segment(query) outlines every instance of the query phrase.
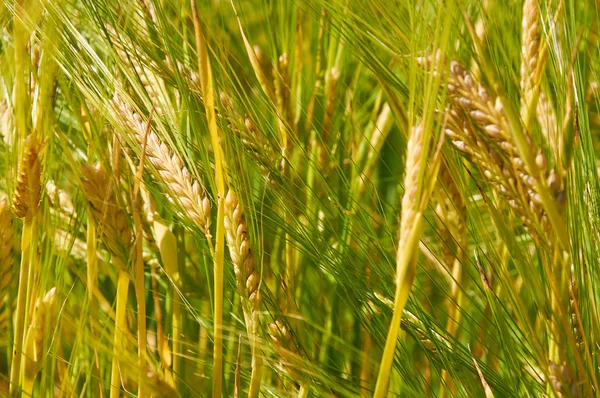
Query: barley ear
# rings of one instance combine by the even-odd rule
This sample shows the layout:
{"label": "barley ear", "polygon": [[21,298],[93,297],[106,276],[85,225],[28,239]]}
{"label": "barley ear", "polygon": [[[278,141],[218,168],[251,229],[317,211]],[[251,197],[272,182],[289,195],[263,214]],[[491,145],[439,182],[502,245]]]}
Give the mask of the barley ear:
{"label": "barley ear", "polygon": [[538,70],[540,63],[540,36],[539,9],[538,0],[525,0],[523,6],[521,68],[520,67],[521,77],[520,85],[523,93],[524,106],[528,106],[534,95],[534,91],[539,84],[537,76]]}
{"label": "barley ear", "polygon": [[128,251],[132,241],[132,233],[130,229],[126,215],[118,202],[111,185],[111,180],[105,171],[99,164],[94,167],[82,164],[82,170],[84,177],[82,183],[84,193],[90,205],[91,213],[97,223],[98,227],[102,234],[104,243],[111,254],[114,264],[124,269],[128,262]]}
{"label": "barley ear", "polygon": [[112,101],[118,115],[136,139],[139,145],[145,148],[145,155],[161,177],[169,190],[171,200],[179,204],[187,217],[193,221],[210,240],[210,214],[211,204],[204,188],[189,172],[177,154],[171,151],[165,143],[161,142],[157,134],[151,130],[147,132],[148,125],[142,121],[141,116],[134,111],[132,107],[117,96]]}
{"label": "barley ear", "polygon": [[27,331],[25,342],[24,351],[23,376],[23,388],[25,396],[32,396],[34,380],[37,374],[41,369],[43,354],[43,346],[44,338],[47,334],[53,322],[53,310],[56,299],[56,288],[54,287],[45,294],[43,298],[37,300],[35,316]]}
{"label": "barley ear", "polygon": [[24,218],[29,211],[33,215],[37,214],[39,208],[41,183],[41,171],[39,157],[39,144],[33,135],[28,135],[25,141],[25,145],[18,172],[18,176],[14,193],[12,209],[14,216],[18,218]]}
{"label": "barley ear", "polygon": [[382,398],[387,395],[388,385],[404,308],[411,290],[416,273],[416,254],[423,229],[423,221],[422,212],[428,200],[428,192],[423,190],[424,181],[430,179],[427,183],[430,188],[435,182],[437,170],[435,162],[430,175],[425,175],[426,165],[422,160],[425,134],[424,124],[420,123],[413,128],[407,146],[404,183],[405,190],[402,199],[402,210],[399,235],[399,240],[396,261],[396,284],[393,314],[379,370],[374,397]]}
{"label": "barley ear", "polygon": [[262,359],[259,352],[258,341],[258,334],[259,324],[258,311],[261,301],[261,297],[259,288],[260,276],[255,267],[255,262],[247,232],[247,227],[243,215],[243,211],[237,197],[233,191],[229,190],[226,196],[224,206],[224,228],[237,282],[237,288],[242,300],[242,306],[252,352],[252,372],[248,396],[252,398],[259,397],[262,367]]}
{"label": "barley ear", "polygon": [[300,356],[296,345],[294,341],[290,330],[283,320],[277,319],[275,322],[268,324],[268,334],[273,343],[278,354],[281,359],[280,367],[286,371],[293,379],[302,379],[301,375],[294,369],[301,366],[299,362]]}
{"label": "barley ear", "polygon": [[231,258],[233,264],[239,292],[243,300],[248,302],[246,310],[250,312],[255,312],[258,308],[260,304],[260,294],[259,287],[260,277],[255,266],[255,262],[247,232],[247,227],[243,215],[243,211],[236,194],[230,189],[225,199],[225,212],[224,225]]}

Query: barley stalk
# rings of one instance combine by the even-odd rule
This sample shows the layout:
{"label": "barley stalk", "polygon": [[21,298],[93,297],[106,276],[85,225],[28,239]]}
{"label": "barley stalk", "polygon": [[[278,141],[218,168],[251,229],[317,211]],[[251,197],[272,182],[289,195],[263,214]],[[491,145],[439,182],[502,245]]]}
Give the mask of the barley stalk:
{"label": "barley stalk", "polygon": [[425,162],[421,161],[424,151],[424,124],[419,124],[413,128],[407,146],[406,155],[404,185],[405,190],[402,199],[402,213],[400,225],[398,248],[396,262],[396,285],[393,314],[381,362],[374,394],[374,398],[382,398],[387,395],[389,379],[404,307],[410,293],[416,272],[416,255],[423,227],[423,221],[422,214],[424,203],[428,201],[426,195],[422,192]]}
{"label": "barley stalk", "polygon": [[[12,215],[8,207],[8,202],[5,196],[0,199],[0,305],[8,294],[13,278],[14,271],[13,268],[13,236]],[[10,307],[11,303],[7,301],[6,305]]]}
{"label": "barley stalk", "polygon": [[442,165],[439,170],[438,179],[444,191],[438,195],[438,202],[435,209],[442,223],[441,230],[445,263],[452,275],[451,290],[451,300],[446,329],[451,336],[455,336],[460,319],[461,312],[459,311],[462,300],[462,295],[460,289],[462,282],[462,263],[465,245],[466,245],[466,209],[462,194],[455,181],[449,169],[446,165]]}
{"label": "barley stalk", "polygon": [[[196,41],[196,48],[198,59],[198,68],[204,101],[204,106],[214,154],[215,182],[218,198],[216,237],[216,241],[213,259],[214,287],[214,325],[213,376],[213,397],[219,398],[222,394],[222,377],[223,359],[222,344],[223,293],[224,244],[224,198],[226,194],[225,185],[225,170],[222,151],[215,113],[215,103],[212,71],[208,51],[207,41],[202,29],[195,0],[191,2],[193,24]],[[252,51],[251,60],[255,66],[256,57]],[[248,49],[249,44],[242,31],[244,42]],[[241,22],[237,19],[241,30]]]}
{"label": "barley stalk", "polygon": [[[0,199],[0,307],[2,306],[2,302],[5,301],[5,312],[10,320],[12,317],[13,311],[12,306],[11,286],[12,287],[15,271],[13,268],[13,234],[12,215],[9,209],[8,201],[5,196],[1,196]],[[14,332],[12,322],[8,322],[7,332],[9,340],[14,338]],[[12,352],[9,348],[7,351],[7,363],[12,363]]]}
{"label": "barley stalk", "polygon": [[[130,41],[118,36],[113,26],[108,23],[107,29],[112,41],[115,45],[115,52],[120,59],[123,65],[128,65],[132,66],[136,77],[144,89],[151,102],[155,112],[161,117],[172,108],[165,87],[163,80],[156,75],[151,68],[144,66],[154,62],[145,56],[144,52],[138,48]],[[130,56],[127,54],[135,54]]]}

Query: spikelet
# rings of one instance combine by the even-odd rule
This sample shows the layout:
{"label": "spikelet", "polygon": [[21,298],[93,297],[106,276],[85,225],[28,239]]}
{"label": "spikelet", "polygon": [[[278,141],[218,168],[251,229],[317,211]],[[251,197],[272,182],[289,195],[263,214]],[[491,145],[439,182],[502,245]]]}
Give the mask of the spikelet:
{"label": "spikelet", "polygon": [[12,215],[8,207],[8,202],[5,197],[1,197],[0,200],[0,304],[4,300],[12,281],[14,272],[12,268],[13,262],[12,256],[13,242]]}
{"label": "spikelet", "polygon": [[230,189],[225,199],[225,212],[224,225],[231,258],[234,268],[237,283],[238,291],[242,298],[243,302],[246,301],[245,308],[245,312],[252,313],[256,312],[260,304],[260,294],[259,287],[260,277],[255,266],[255,260],[251,248],[250,242],[248,238],[246,224],[244,220],[242,208],[235,193]]}
{"label": "spikelet", "polygon": [[99,164],[94,167],[82,164],[82,170],[84,177],[82,184],[84,193],[90,205],[91,213],[97,223],[102,234],[104,243],[106,247],[111,254],[115,265],[125,268],[128,262],[127,260],[129,251],[132,241],[132,233],[130,229],[126,215],[122,208],[118,202],[111,185],[111,180],[104,170]]}
{"label": "spikelet", "polygon": [[29,213],[35,216],[39,209],[41,181],[41,172],[39,158],[39,145],[36,139],[31,135],[26,137],[23,155],[20,162],[17,180],[13,198],[12,210],[15,217],[19,218],[23,218]]}
{"label": "spikelet", "polygon": [[146,125],[135,111],[119,97],[114,97],[113,103],[118,114],[142,147],[146,141],[145,152],[146,156],[163,180],[170,191],[171,199],[180,205],[185,213],[202,231],[206,235],[210,238],[210,201],[203,186],[193,178],[176,153],[172,153],[166,144],[162,142],[154,131],[149,132],[146,140]]}
{"label": "spikelet", "polygon": [[35,378],[35,374],[39,371],[42,364],[43,352],[43,343],[47,330],[51,327],[53,319],[53,310],[56,299],[56,287],[54,287],[45,294],[43,298],[37,300],[36,305],[35,316],[32,322],[29,326],[26,336],[24,350],[25,357],[24,362],[24,373],[26,381],[24,384],[27,385],[27,379],[32,380]]}

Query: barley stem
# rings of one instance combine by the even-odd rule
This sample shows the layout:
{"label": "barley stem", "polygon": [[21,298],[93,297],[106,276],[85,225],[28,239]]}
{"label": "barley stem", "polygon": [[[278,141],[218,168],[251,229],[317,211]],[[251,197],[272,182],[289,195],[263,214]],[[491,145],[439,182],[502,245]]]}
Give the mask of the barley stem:
{"label": "barley stem", "polygon": [[219,140],[215,114],[214,92],[213,88],[212,75],[207,48],[206,40],[201,27],[196,5],[196,0],[192,0],[191,4],[198,59],[198,65],[207,120],[209,127],[214,156],[215,170],[215,179],[218,197],[218,203],[216,237],[216,246],[214,252],[214,293],[215,297],[214,310],[214,333],[213,388],[213,397],[220,397],[222,393],[222,375],[223,359],[222,344],[223,290],[224,248],[224,202],[225,194],[224,170],[222,162],[222,151]]}
{"label": "barley stem", "polygon": [[123,340],[126,328],[126,312],[129,283],[129,278],[126,272],[118,267],[119,268],[117,286],[116,305],[115,328],[113,347],[113,355],[111,368],[110,391],[110,398],[120,398],[120,387],[121,383],[119,371],[119,364],[118,357],[122,355],[122,351],[124,347]]}
{"label": "barley stem", "polygon": [[381,362],[375,390],[373,398],[383,398],[387,395],[389,379],[396,347],[403,311],[409,295],[416,272],[416,253],[423,228],[423,222],[422,215],[419,211],[414,217],[413,225],[406,243],[403,247],[399,247],[397,257],[397,267],[395,295],[392,320],[388,333]]}
{"label": "barley stem", "polygon": [[11,397],[16,396],[20,396],[20,378],[24,339],[25,317],[27,310],[28,297],[27,296],[27,280],[29,276],[30,258],[35,218],[29,211],[25,218],[21,240],[21,262],[19,276],[15,328],[13,347],[13,360],[11,364],[9,393]]}
{"label": "barley stem", "polygon": [[144,381],[143,374],[146,361],[147,331],[146,333],[146,314],[145,291],[144,270],[143,247],[143,234],[140,216],[138,209],[140,208],[138,207],[134,211],[134,220],[136,233],[135,248],[135,260],[136,258],[135,271],[134,288],[136,296],[137,306],[138,348],[138,362],[140,375],[138,379],[138,397],[144,397]]}

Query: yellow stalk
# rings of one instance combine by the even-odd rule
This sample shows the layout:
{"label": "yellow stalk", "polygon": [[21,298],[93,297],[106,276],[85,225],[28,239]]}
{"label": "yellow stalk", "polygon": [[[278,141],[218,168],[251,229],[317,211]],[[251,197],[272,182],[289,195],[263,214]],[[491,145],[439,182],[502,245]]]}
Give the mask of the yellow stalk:
{"label": "yellow stalk", "polygon": [[110,398],[120,398],[120,387],[121,383],[120,379],[118,362],[117,357],[120,355],[123,348],[123,341],[126,325],[126,311],[129,282],[129,278],[126,272],[119,268],[118,275],[116,305],[115,329],[113,345],[113,355],[111,368],[110,393]]}
{"label": "yellow stalk", "polygon": [[214,155],[215,171],[215,179],[218,197],[218,203],[216,237],[214,260],[214,332],[213,373],[213,397],[220,397],[222,393],[222,379],[223,355],[222,348],[223,286],[224,238],[224,200],[226,193],[223,173],[222,152],[220,145],[216,121],[212,75],[207,48],[206,39],[202,31],[195,0],[191,1],[198,60],[198,65],[207,120],[209,128]]}
{"label": "yellow stalk", "polygon": [[143,232],[139,213],[137,208],[134,212],[135,227],[136,233],[135,251],[136,260],[134,284],[137,304],[138,348],[138,363],[140,375],[138,379],[138,397],[144,397],[144,369],[146,362],[146,348],[147,344],[146,327],[146,313],[145,294],[144,271],[143,248]]}

